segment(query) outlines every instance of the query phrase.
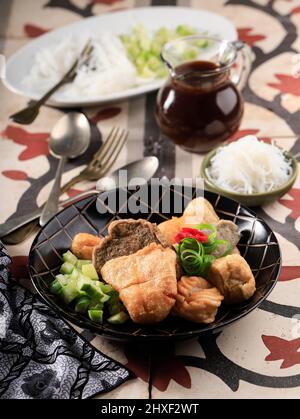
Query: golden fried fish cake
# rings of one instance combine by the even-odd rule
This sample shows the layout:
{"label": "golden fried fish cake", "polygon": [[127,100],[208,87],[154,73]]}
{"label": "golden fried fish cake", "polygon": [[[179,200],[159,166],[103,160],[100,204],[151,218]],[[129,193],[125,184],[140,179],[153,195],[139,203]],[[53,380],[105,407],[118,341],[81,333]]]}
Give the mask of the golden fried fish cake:
{"label": "golden fried fish cake", "polygon": [[172,219],[163,222],[158,225],[158,228],[164,236],[168,243],[171,245],[175,244],[175,239],[176,235],[180,232],[183,227],[192,227],[192,228],[201,223],[210,224],[216,223],[220,220],[209,201],[201,197],[199,197],[194,199],[189,203],[181,217],[172,217]]}
{"label": "golden fried fish cake", "polygon": [[92,259],[92,256],[94,248],[95,247],[99,245],[103,239],[97,236],[87,233],[79,233],[74,236],[71,246],[71,249],[72,253],[76,256],[81,259]]}
{"label": "golden fried fish cake", "polygon": [[239,303],[248,299],[253,295],[256,289],[255,279],[249,266],[245,259],[240,254],[231,254],[217,259],[213,262],[208,275],[208,279],[212,284],[216,286],[224,297],[224,302],[227,304],[234,304]]}
{"label": "golden fried fish cake", "polygon": [[175,238],[176,236],[181,230],[184,225],[184,218],[182,217],[172,217],[172,218],[159,224],[158,227],[159,230],[163,235],[169,244],[171,245],[175,244]]}
{"label": "golden fried fish cake", "polygon": [[101,270],[101,274],[103,279],[119,292],[120,298],[124,304],[131,318],[135,323],[148,324],[160,322],[168,315],[175,302],[175,297],[177,292],[176,265],[177,256],[174,250],[170,248],[165,248],[161,245],[156,243],[152,243],[137,252],[130,255],[118,257],[110,260],[105,263]]}
{"label": "golden fried fish cake", "polygon": [[214,224],[218,222],[219,218],[210,202],[206,199],[202,197],[199,197],[192,200],[188,205],[184,211],[183,215],[185,219],[185,225],[191,227],[201,223],[210,224]]}
{"label": "golden fried fish cake", "polygon": [[174,307],[172,313],[187,320],[198,323],[210,323],[214,321],[219,307],[224,297],[220,293],[217,288],[211,286],[211,284],[203,278],[194,276],[189,277],[183,276],[177,284],[177,291],[176,302]]}

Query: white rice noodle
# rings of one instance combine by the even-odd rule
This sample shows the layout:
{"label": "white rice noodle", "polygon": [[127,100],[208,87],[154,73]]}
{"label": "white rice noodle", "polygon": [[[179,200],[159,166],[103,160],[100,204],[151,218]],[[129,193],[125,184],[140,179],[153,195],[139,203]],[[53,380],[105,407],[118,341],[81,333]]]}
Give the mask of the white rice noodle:
{"label": "white rice noodle", "polygon": [[[81,96],[90,97],[109,94],[127,89],[134,86],[137,79],[135,67],[129,60],[123,47],[118,37],[110,33],[105,33],[92,40],[93,52],[87,64],[79,66],[78,71],[73,83],[68,84],[59,91],[60,97],[71,98]],[[57,83],[70,68],[83,49],[88,39],[87,35],[79,38],[72,37],[66,38],[55,44],[40,50],[35,54],[33,65],[29,74],[24,80],[24,84],[28,87],[36,91],[43,93]]]}
{"label": "white rice noodle", "polygon": [[282,150],[273,144],[269,144],[259,140],[254,136],[248,135],[219,149],[217,153],[212,157],[210,166],[206,170],[206,174],[211,182],[223,189],[232,192],[244,194],[251,194],[269,192],[279,187],[289,179],[292,173],[291,161],[286,158]]}

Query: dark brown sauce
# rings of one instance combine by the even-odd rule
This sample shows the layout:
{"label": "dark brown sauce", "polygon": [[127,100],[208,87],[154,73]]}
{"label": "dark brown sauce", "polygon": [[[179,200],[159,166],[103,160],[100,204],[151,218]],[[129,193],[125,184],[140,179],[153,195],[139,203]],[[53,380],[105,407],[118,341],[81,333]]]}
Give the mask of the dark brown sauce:
{"label": "dark brown sauce", "polygon": [[229,70],[210,72],[219,69],[217,65],[211,62],[203,61],[195,61],[180,65],[175,68],[175,76],[169,79],[159,92],[157,99],[156,115],[157,121],[163,133],[170,138],[177,144],[189,151],[198,152],[204,152],[208,151],[232,135],[239,127],[243,112],[243,100],[236,87],[230,79]]}

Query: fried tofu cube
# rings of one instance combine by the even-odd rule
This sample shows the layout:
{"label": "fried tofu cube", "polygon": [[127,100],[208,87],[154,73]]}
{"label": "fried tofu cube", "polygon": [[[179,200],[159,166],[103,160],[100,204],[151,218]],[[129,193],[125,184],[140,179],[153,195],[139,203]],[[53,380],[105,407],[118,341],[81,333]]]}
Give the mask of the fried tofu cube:
{"label": "fried tofu cube", "polygon": [[255,279],[249,266],[245,259],[240,254],[232,254],[218,259],[213,262],[208,275],[208,281],[215,285],[224,297],[224,301],[227,305],[240,303],[252,297],[256,289]]}
{"label": "fried tofu cube", "polygon": [[93,251],[94,247],[99,245],[102,239],[100,237],[87,233],[79,233],[74,236],[72,243],[71,248],[72,253],[80,259],[86,259],[91,260],[92,258]]}

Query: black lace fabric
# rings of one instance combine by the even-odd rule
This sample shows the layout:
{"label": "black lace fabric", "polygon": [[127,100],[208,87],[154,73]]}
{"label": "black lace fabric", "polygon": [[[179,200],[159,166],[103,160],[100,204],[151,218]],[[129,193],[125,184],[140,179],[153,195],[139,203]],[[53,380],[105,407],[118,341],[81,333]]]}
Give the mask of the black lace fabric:
{"label": "black lace fabric", "polygon": [[111,390],[130,378],[129,371],[97,350],[86,341],[63,320],[59,317],[33,294],[18,284],[11,276],[7,267],[12,262],[0,241],[0,398],[5,399],[76,399],[93,397],[97,394]]}

